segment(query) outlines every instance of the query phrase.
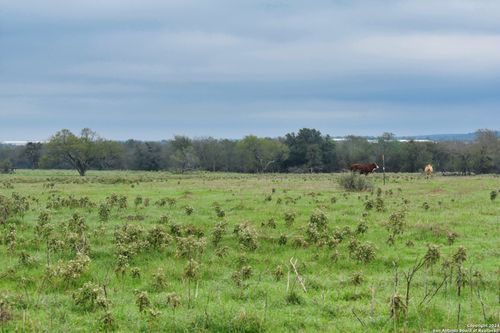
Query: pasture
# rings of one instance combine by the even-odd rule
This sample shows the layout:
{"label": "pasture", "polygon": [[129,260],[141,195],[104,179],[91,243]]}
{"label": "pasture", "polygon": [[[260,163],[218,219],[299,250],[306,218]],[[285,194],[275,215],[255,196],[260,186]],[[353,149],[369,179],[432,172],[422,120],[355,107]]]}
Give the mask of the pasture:
{"label": "pasture", "polygon": [[90,172],[83,178],[70,171],[19,171],[14,174],[0,176],[0,331],[5,332],[94,332],[98,331],[141,332],[430,332],[434,329],[461,329],[480,324],[498,329],[499,317],[500,198],[494,196],[500,189],[500,176],[450,177],[435,176],[428,180],[422,174],[388,174],[385,186],[379,173],[367,177],[373,184],[372,191],[347,192],[337,184],[340,174],[268,174],[262,175],[207,173],[182,174],[135,172]]}

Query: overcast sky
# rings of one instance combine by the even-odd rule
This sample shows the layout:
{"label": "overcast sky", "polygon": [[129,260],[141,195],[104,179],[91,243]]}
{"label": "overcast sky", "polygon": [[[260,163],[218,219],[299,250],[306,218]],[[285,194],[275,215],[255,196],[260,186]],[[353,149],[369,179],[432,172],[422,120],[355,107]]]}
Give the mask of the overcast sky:
{"label": "overcast sky", "polygon": [[89,126],[104,137],[116,139],[132,138],[154,140],[171,138],[175,134],[238,138],[248,134],[279,136],[303,127],[312,127],[334,136],[350,134],[377,135],[387,131],[402,135],[470,132],[480,128],[500,129],[500,0],[387,0],[381,1],[332,0],[328,1],[242,0],[207,1],[203,0],[0,0],[0,140],[44,140],[62,127],[76,131]]}

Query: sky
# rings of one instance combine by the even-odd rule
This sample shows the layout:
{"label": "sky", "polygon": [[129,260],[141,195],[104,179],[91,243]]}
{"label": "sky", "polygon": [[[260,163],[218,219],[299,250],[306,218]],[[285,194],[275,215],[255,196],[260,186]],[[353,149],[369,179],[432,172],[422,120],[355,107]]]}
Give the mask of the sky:
{"label": "sky", "polygon": [[500,0],[329,0],[211,0],[0,0],[0,140],[45,140],[64,127],[76,132],[87,126],[106,138],[154,140],[169,139],[176,135],[195,137],[240,138],[248,134],[275,137],[306,127],[315,128],[331,136],[355,135],[379,135],[386,131],[401,135],[473,132],[479,128],[500,129]]}

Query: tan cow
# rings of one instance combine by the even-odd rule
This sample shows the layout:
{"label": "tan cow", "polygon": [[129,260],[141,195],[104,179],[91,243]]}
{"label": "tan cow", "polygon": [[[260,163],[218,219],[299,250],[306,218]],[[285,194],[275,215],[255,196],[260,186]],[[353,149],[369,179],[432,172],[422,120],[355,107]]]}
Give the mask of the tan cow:
{"label": "tan cow", "polygon": [[433,168],[431,164],[427,164],[424,169],[425,175],[426,173],[426,178],[427,178],[431,177],[433,172]]}

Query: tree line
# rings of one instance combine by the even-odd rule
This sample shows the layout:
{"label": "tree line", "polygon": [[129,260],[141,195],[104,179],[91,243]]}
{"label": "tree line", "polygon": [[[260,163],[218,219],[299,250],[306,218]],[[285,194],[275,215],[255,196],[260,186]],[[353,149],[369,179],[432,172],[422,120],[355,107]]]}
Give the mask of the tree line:
{"label": "tree line", "polygon": [[371,140],[358,136],[349,136],[341,141],[337,141],[315,129],[304,128],[295,133],[288,133],[284,137],[272,138],[249,135],[239,140],[225,139],[216,139],[211,137],[191,138],[184,136],[175,136],[172,140],[154,141],[141,141],[137,140],[117,141],[105,139],[86,127],[77,135],[66,129],[57,132],[45,143],[30,142],[23,146],[0,145],[0,171],[7,172],[12,169],[20,168],[43,169],[76,169],[82,177],[89,169],[106,170],[143,170],[152,171],[167,170],[181,172],[196,170],[257,173],[270,172],[334,172],[347,169],[351,163],[366,163],[373,162],[382,165],[382,155],[385,155],[385,167],[388,172],[419,172],[426,164],[431,163],[436,171],[457,172],[465,174],[476,173],[500,173],[500,141],[495,132],[486,129],[477,131],[473,142],[454,141],[429,142],[411,141],[399,142],[392,133],[384,133],[375,140]]}

